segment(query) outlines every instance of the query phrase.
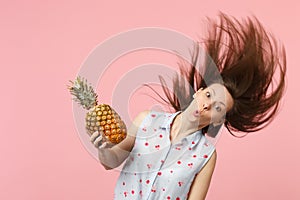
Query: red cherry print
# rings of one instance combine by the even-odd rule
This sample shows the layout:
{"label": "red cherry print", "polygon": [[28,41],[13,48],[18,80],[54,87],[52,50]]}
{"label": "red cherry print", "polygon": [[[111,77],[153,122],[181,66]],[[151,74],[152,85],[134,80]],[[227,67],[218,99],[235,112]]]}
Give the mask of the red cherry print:
{"label": "red cherry print", "polygon": [[155,133],[157,130],[155,127],[154,129],[153,129]]}
{"label": "red cherry print", "polygon": [[160,172],[156,173],[159,175],[157,176],[161,176],[162,173]]}
{"label": "red cherry print", "polygon": [[194,140],[193,142],[192,140],[192,144],[195,144]]}
{"label": "red cherry print", "polygon": [[162,188],[163,191],[165,191],[165,188]]}
{"label": "red cherry print", "polygon": [[131,193],[134,194],[134,190],[132,190]]}
{"label": "red cherry print", "polygon": [[204,155],[203,158],[208,158],[208,156],[206,155]]}
{"label": "red cherry print", "polygon": [[171,197],[169,196],[167,196],[167,199],[171,199]]}
{"label": "red cherry print", "polygon": [[173,170],[170,170],[170,173],[173,173]]}
{"label": "red cherry print", "polygon": [[144,127],[142,130],[145,132],[148,130]]}
{"label": "red cherry print", "polygon": [[141,184],[142,180],[141,178],[139,182],[140,182]]}
{"label": "red cherry print", "polygon": [[191,169],[193,167],[193,163],[189,163],[188,165]]}
{"label": "red cherry print", "polygon": [[146,141],[145,146],[148,146],[150,144],[147,142]]}
{"label": "red cherry print", "polygon": [[194,154],[193,157],[194,158],[198,157]]}
{"label": "red cherry print", "polygon": [[164,160],[161,160],[161,163],[164,163]]}
{"label": "red cherry print", "polygon": [[156,114],[152,114],[151,117],[154,117],[152,118],[156,117]]}
{"label": "red cherry print", "polygon": [[180,200],[179,196],[178,198],[177,196],[176,200]]}
{"label": "red cherry print", "polygon": [[125,185],[125,182],[123,182],[123,185]]}
{"label": "red cherry print", "polygon": [[150,169],[152,166],[152,164],[147,164],[148,169]]}
{"label": "red cherry print", "polygon": [[136,155],[141,156],[141,154],[139,153]]}
{"label": "red cherry print", "polygon": [[156,192],[156,190],[155,189],[151,189],[151,192]]}
{"label": "red cherry print", "polygon": [[124,196],[127,197],[127,192],[124,192]]}
{"label": "red cherry print", "polygon": [[181,164],[181,161],[178,161],[177,164]]}
{"label": "red cherry print", "polygon": [[146,184],[149,184],[151,182],[148,180],[146,180]]}
{"label": "red cherry print", "polygon": [[176,147],[176,150],[181,150],[181,148],[180,147]]}
{"label": "red cherry print", "polygon": [[161,138],[164,136],[161,134],[158,136]]}
{"label": "red cherry print", "polygon": [[156,145],[155,148],[158,149],[160,148],[160,145]]}
{"label": "red cherry print", "polygon": [[136,173],[133,174],[136,176]]}
{"label": "red cherry print", "polygon": [[206,147],[209,146],[207,143],[204,144]]}
{"label": "red cherry print", "polygon": [[142,196],[142,190],[140,190],[139,194]]}
{"label": "red cherry print", "polygon": [[192,150],[193,149],[189,147],[188,150]]}
{"label": "red cherry print", "polygon": [[179,187],[181,187],[183,183],[184,182],[179,181],[178,183]]}

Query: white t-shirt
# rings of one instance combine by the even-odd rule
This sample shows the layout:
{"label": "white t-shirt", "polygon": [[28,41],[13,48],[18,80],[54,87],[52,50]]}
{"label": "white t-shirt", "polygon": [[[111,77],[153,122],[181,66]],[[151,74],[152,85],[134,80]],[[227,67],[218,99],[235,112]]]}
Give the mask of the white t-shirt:
{"label": "white t-shirt", "polygon": [[203,134],[201,130],[193,133],[185,137],[173,145],[170,140],[170,128],[173,120],[180,111],[175,113],[168,113],[152,111],[145,117],[138,130],[134,146],[124,165],[116,184],[114,192],[114,200],[128,199],[133,200],[154,200],[167,199],[182,200],[187,199],[190,188],[195,176],[207,162],[213,153],[215,149],[209,142]]}

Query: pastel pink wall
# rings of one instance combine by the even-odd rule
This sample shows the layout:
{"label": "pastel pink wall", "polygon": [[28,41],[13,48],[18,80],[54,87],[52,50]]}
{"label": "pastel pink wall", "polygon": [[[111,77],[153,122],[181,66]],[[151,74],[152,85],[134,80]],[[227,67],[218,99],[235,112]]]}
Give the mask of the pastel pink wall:
{"label": "pastel pink wall", "polygon": [[[287,52],[288,68],[288,87],[280,113],[274,122],[264,130],[242,139],[237,139],[224,132],[217,145],[218,161],[207,199],[235,199],[239,200],[268,199],[276,200],[283,199],[300,199],[300,178],[299,169],[300,137],[298,128],[299,98],[299,68],[300,2],[295,0],[277,1],[248,0],[244,1],[233,0],[227,1],[176,1],[135,1],[72,1],[62,0],[60,1],[5,1],[0,2],[0,55],[1,59],[0,78],[1,104],[0,177],[0,199],[46,200],[59,199],[112,199],[114,185],[118,175],[118,171],[107,171],[86,151],[77,134],[73,118],[71,97],[65,87],[69,79],[74,79],[86,57],[98,44],[115,34],[139,27],[152,26],[173,29],[194,38],[202,31],[200,25],[205,16],[216,16],[218,9],[236,17],[242,17],[253,13],[285,44]],[[103,99],[110,97],[104,95]]]}

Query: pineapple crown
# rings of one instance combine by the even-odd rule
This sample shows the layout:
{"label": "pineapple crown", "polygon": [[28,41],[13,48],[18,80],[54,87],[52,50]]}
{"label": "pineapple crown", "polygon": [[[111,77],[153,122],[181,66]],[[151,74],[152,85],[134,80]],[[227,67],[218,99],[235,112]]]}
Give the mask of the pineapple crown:
{"label": "pineapple crown", "polygon": [[74,82],[70,81],[72,85],[70,86],[68,86],[68,88],[72,96],[73,95],[74,96],[73,100],[81,105],[83,108],[88,110],[93,107],[97,105],[97,99],[98,95],[94,92],[94,90],[91,86],[87,84],[87,80],[78,76],[75,80]]}

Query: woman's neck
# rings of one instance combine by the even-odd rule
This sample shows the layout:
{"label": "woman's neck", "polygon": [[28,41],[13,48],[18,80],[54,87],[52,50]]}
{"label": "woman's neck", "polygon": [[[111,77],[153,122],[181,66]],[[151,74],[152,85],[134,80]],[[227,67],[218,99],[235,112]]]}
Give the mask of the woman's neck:
{"label": "woman's neck", "polygon": [[184,111],[183,111],[176,116],[172,123],[171,130],[170,129],[171,137],[172,141],[175,140],[183,138],[201,129],[203,127],[199,127],[199,123],[197,122],[192,122],[186,117],[188,117]]}

